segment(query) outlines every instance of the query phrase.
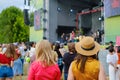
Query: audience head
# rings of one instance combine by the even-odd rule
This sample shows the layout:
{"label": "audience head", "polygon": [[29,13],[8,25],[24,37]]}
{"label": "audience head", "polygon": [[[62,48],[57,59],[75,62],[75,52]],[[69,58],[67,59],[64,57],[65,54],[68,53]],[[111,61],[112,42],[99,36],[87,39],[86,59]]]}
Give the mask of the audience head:
{"label": "audience head", "polygon": [[109,45],[113,45],[113,41],[111,41],[110,40]]}
{"label": "audience head", "polygon": [[120,53],[120,46],[118,46],[117,49],[117,53]]}
{"label": "audience head", "polygon": [[14,44],[11,43],[7,45],[7,50],[6,48],[5,54],[8,56],[6,57],[11,57],[15,58],[16,57],[15,54],[16,56],[15,48]]}
{"label": "audience head", "polygon": [[54,59],[53,58],[54,54],[52,54],[52,50],[50,42],[47,40],[43,40],[39,42],[38,42],[36,46],[36,58],[37,60],[42,62],[46,64],[44,65],[49,65],[54,63]]}
{"label": "audience head", "polygon": [[113,46],[110,46],[109,48],[109,52],[111,52],[111,53],[115,51]]}
{"label": "audience head", "polygon": [[56,41],[55,45],[55,49],[54,50],[56,51],[60,49],[60,43],[57,43]]}
{"label": "audience head", "polygon": [[75,47],[75,43],[72,42],[67,44],[68,46],[69,53],[70,52],[76,53]]}
{"label": "audience head", "polygon": [[64,47],[64,43],[60,43],[60,48],[63,48]]}
{"label": "audience head", "polygon": [[100,49],[100,45],[95,41],[94,42],[94,38],[87,36],[88,37],[84,37],[80,42],[76,43],[75,47],[77,52],[78,53],[85,56],[91,56],[97,54]]}
{"label": "audience head", "polygon": [[31,47],[35,47],[35,42],[31,42],[30,45]]}

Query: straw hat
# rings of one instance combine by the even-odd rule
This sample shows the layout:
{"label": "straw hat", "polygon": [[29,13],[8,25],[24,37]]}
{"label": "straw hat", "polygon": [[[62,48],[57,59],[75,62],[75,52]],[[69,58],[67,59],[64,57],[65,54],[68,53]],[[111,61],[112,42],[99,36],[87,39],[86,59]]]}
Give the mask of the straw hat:
{"label": "straw hat", "polygon": [[80,37],[79,35],[79,41],[80,41],[86,36],[81,35]]}
{"label": "straw hat", "polygon": [[97,54],[97,53],[100,49],[100,45],[95,41],[93,40],[95,39],[89,36],[88,36],[86,37],[85,37],[79,42],[75,44],[75,48],[78,53],[86,56],[89,56]]}

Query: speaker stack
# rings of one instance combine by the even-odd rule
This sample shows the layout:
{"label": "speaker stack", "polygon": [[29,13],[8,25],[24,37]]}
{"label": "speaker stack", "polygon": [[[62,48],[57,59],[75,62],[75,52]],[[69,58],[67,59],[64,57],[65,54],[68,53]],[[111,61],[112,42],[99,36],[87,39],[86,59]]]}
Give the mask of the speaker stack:
{"label": "speaker stack", "polygon": [[27,25],[31,24],[30,23],[29,18],[28,9],[24,9],[23,13],[24,11],[24,23]]}

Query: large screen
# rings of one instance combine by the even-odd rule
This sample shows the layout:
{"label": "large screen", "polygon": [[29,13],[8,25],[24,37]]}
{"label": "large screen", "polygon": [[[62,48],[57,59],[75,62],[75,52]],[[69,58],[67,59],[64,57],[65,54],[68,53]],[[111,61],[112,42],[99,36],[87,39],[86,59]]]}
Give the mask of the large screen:
{"label": "large screen", "polygon": [[120,15],[120,0],[104,0],[104,6],[105,18],[113,16]]}

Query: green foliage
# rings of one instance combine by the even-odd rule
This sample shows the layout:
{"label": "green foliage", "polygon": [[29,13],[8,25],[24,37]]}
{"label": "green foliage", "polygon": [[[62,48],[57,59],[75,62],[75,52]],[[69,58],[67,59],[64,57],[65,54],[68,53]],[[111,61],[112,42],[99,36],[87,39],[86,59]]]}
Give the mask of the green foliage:
{"label": "green foliage", "polygon": [[13,6],[12,6],[8,8],[5,9],[5,11],[4,9],[0,15],[0,29],[1,27],[0,32],[0,43],[8,43],[17,42],[28,41],[29,39],[29,27],[24,24],[24,20],[23,13],[20,9]]}
{"label": "green foliage", "polygon": [[34,12],[31,12],[30,15],[30,26],[34,26]]}
{"label": "green foliage", "polygon": [[81,27],[80,30],[81,35],[84,35],[83,29]]}

